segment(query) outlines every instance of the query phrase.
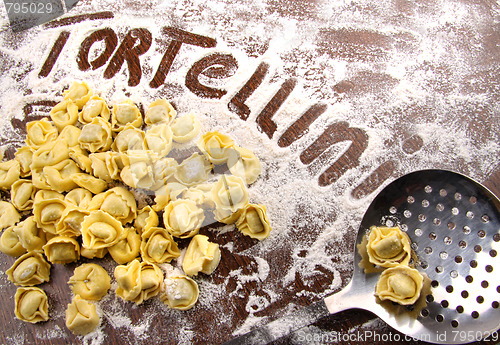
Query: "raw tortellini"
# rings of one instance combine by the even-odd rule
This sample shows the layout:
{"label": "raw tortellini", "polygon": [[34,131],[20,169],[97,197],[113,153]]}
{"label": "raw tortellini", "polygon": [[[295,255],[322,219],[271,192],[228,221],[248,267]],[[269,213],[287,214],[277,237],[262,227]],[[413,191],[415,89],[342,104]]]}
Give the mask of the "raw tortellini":
{"label": "raw tortellini", "polygon": [[200,272],[207,274],[211,274],[217,267],[220,261],[221,255],[218,244],[209,242],[208,237],[203,235],[197,235],[192,238],[184,256],[184,259],[182,265],[184,271],[187,275],[196,276]]}
{"label": "raw tortellini", "polygon": [[105,269],[99,265],[91,263],[87,263],[76,267],[73,274],[68,281],[72,291],[76,295],[78,295],[87,300],[99,300],[106,295],[111,286],[111,280]]}
{"label": "raw tortellini", "polygon": [[66,324],[67,328],[77,335],[85,335],[91,332],[96,329],[100,322],[100,319],[96,311],[95,305],[83,299],[78,295],[76,295],[68,306],[66,310]]}
{"label": "raw tortellini", "polygon": [[[19,319],[34,323],[48,320],[48,300],[44,291],[33,286],[49,282],[51,263],[63,265],[79,261],[81,256],[88,259],[103,258],[109,254],[115,262],[116,295],[139,304],[157,295],[172,309],[186,310],[192,308],[198,299],[198,284],[190,277],[200,273],[211,274],[217,267],[221,259],[220,246],[197,234],[206,221],[236,222],[240,232],[259,239],[267,237],[271,231],[264,206],[250,204],[246,185],[255,181],[261,172],[260,161],[251,151],[238,147],[230,136],[216,131],[206,133],[185,151],[178,147],[199,137],[200,122],[192,112],[177,118],[177,112],[168,101],[161,99],[151,103],[143,116],[139,107],[131,99],[115,104],[112,108],[84,82],[75,82],[63,93],[64,98],[51,109],[49,118],[28,122],[25,146],[18,149],[13,159],[0,161],[0,189],[10,194],[10,201],[0,201],[0,251],[18,258],[6,272],[8,279],[17,286],[15,314]],[[103,267],[92,262],[77,265],[68,283],[74,296],[66,311],[66,327],[78,336],[94,331],[100,321],[94,303],[106,295],[111,286],[111,279]],[[181,260],[181,249],[176,240],[191,238],[182,260],[183,271],[168,275],[165,281],[163,272],[172,260]],[[226,164],[231,174],[224,175],[215,182],[214,174],[224,170]]]}
{"label": "raw tortellini", "polygon": [[367,250],[370,262],[381,267],[394,267],[400,265],[408,265],[411,257],[411,244],[408,236],[397,227],[378,227],[374,226],[370,228],[370,233],[368,239]]}
{"label": "raw tortellini", "polygon": [[423,286],[423,276],[415,269],[405,266],[398,266],[396,267],[388,268],[382,272],[376,286],[376,296],[382,300],[389,300],[402,305],[410,305],[415,303],[418,299]]}
{"label": "raw tortellini", "polygon": [[163,274],[160,268],[152,263],[140,262],[137,258],[126,265],[117,266],[115,269],[114,274],[116,280],[118,284],[118,288],[116,290],[116,294],[125,300],[132,301],[139,304],[157,295],[162,290],[163,284]]}
{"label": "raw tortellini", "polygon": [[21,287],[17,289],[15,296],[15,314],[17,318],[23,321],[35,323],[49,320],[48,311],[48,297],[42,289],[35,287]]}
{"label": "raw tortellini", "polygon": [[161,300],[172,309],[185,310],[191,309],[198,300],[199,292],[198,284],[192,279],[186,276],[181,275],[179,276],[167,277],[164,282],[165,288],[161,296]]}
{"label": "raw tortellini", "polygon": [[14,262],[13,266],[6,271],[9,280],[19,286],[32,286],[40,284],[44,282],[48,282],[50,278],[50,265],[39,252],[28,252],[20,257]]}

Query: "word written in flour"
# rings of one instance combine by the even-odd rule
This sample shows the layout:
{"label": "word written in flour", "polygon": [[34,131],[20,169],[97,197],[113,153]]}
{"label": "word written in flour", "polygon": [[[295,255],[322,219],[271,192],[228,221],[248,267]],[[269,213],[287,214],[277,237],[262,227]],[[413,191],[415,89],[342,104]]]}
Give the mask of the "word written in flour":
{"label": "word written in flour", "polygon": [[[150,49],[153,39],[151,32],[144,28],[134,28],[129,30],[120,43],[114,29],[104,28],[92,32],[83,39],[76,57],[78,68],[83,71],[104,68],[103,77],[111,80],[127,63],[128,71],[128,85],[134,87],[140,83],[142,76],[140,57]],[[319,186],[328,186],[335,182],[346,172],[359,166],[359,159],[368,146],[368,135],[363,129],[351,127],[348,122],[342,121],[331,125],[308,147],[298,156],[304,165],[311,166],[325,152],[334,145],[344,142],[350,142],[349,146],[338,159],[320,173],[318,180]],[[203,98],[220,99],[227,94],[227,90],[204,85],[200,80],[200,75],[205,78],[224,79],[233,76],[238,68],[238,61],[232,54],[215,52],[207,55],[192,64],[185,77],[185,86],[196,95]],[[163,85],[173,63],[183,44],[203,48],[214,48],[217,44],[215,39],[171,27],[165,27],[160,31],[170,39],[152,79],[148,82],[151,88],[157,88]],[[258,129],[272,139],[278,127],[272,118],[286,101],[297,84],[296,79],[290,78],[285,81],[262,109],[255,119]],[[269,64],[262,61],[247,81],[228,102],[228,109],[246,122],[252,110],[244,103],[263,82],[270,68]],[[300,138],[307,134],[310,126],[328,107],[324,104],[319,103],[311,106],[277,139],[278,146],[287,147]],[[389,160],[378,167],[352,192],[352,196],[359,199],[371,193],[390,177],[395,169],[395,161]],[[70,35],[70,31],[62,30],[51,49],[39,73],[40,78],[48,77]],[[91,49],[97,42],[102,42],[104,49],[90,61],[89,57]]]}

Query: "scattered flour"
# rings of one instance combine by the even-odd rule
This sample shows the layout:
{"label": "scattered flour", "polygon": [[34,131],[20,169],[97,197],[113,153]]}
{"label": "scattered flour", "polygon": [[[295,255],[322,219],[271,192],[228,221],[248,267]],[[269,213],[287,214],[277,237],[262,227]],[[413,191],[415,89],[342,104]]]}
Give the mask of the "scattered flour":
{"label": "scattered flour", "polygon": [[[21,134],[12,128],[11,119],[24,119],[23,105],[35,101],[60,98],[60,91],[76,79],[85,80],[114,105],[127,97],[145,106],[161,96],[173,101],[180,114],[195,111],[205,131],[217,130],[228,133],[241,145],[254,151],[263,163],[263,175],[249,189],[251,200],[266,205],[273,230],[269,239],[237,253],[252,263],[222,276],[216,271],[213,277],[201,279],[199,309],[212,311],[211,327],[224,329],[226,333],[209,335],[208,342],[218,342],[229,334],[240,334],[299,307],[305,300],[310,302],[337,291],[348,282],[341,277],[352,268],[352,240],[364,212],[373,198],[392,178],[418,169],[441,168],[463,172],[481,182],[499,167],[500,139],[498,61],[499,47],[488,41],[500,17],[499,6],[446,0],[425,2],[383,0],[376,3],[369,0],[351,1],[283,2],[275,0],[211,1],[196,0],[150,1],[147,5],[130,1],[80,1],[68,15],[113,10],[115,18],[78,23],[71,27],[48,28],[38,27],[15,35],[8,31],[5,8],[1,6],[0,55],[4,61],[0,69],[0,150],[19,145]],[[111,27],[121,40],[130,28],[145,28],[151,32],[154,41],[148,52],[141,56],[143,74],[138,87],[127,87],[128,71],[125,67],[112,79],[104,79],[103,68],[83,72],[78,69],[76,58],[81,42],[94,30]],[[123,310],[123,303],[111,293],[97,305],[104,320],[97,331],[83,338],[83,344],[96,345],[106,343],[106,327],[112,327],[128,342],[161,340],[154,323],[155,315],[161,314],[178,333],[169,335],[173,341],[187,344],[201,337],[196,332],[196,312],[184,314],[169,310],[158,301],[145,306],[145,318],[134,322]],[[319,187],[317,177],[349,148],[349,142],[338,143],[307,167],[298,158],[330,125],[344,120],[367,133],[368,143],[355,168],[349,169],[329,186]],[[236,58],[239,67],[231,78],[205,81],[228,91],[220,100],[202,99],[186,89],[184,82],[187,72],[194,62],[213,52],[229,53]],[[162,87],[154,90],[149,85],[169,41],[160,31],[163,26],[180,27],[187,31],[216,38],[216,48],[201,48],[183,44]],[[271,139],[257,128],[255,119],[284,81],[294,77],[298,84],[273,119],[278,126]],[[245,122],[228,108],[228,103],[252,75],[261,62],[268,64],[269,70],[261,85],[245,102],[251,111]],[[277,141],[291,124],[315,103],[327,104],[327,109],[310,127],[306,134],[286,148],[278,146]],[[394,175],[365,197],[358,200],[352,196],[353,190],[379,165],[390,160],[396,163]],[[55,40],[63,30],[71,31],[67,43],[48,77],[40,78],[38,73]],[[217,304],[221,298],[245,306],[247,318],[237,321]],[[410,154],[403,150],[404,141],[413,136],[421,137],[422,148]],[[295,288],[298,279],[306,288],[291,301],[287,292]],[[280,255],[288,260],[286,267],[276,267],[273,263]],[[48,339],[62,337],[61,329],[55,329],[53,333],[40,335]],[[232,253],[238,247],[236,243],[228,242],[221,247]],[[7,340],[13,344],[23,344],[23,334]],[[225,235],[235,227],[227,226],[218,229],[218,235]],[[313,284],[321,279],[330,281],[320,287]],[[97,56],[100,48],[96,45],[90,56]],[[311,331],[325,332],[310,326]]]}

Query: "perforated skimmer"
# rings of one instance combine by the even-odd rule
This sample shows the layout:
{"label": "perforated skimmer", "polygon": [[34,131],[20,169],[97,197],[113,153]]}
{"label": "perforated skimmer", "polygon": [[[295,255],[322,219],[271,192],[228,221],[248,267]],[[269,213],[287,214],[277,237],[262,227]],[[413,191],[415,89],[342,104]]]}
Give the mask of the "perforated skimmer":
{"label": "perforated skimmer", "polygon": [[[454,344],[465,343],[499,335],[495,332],[500,328],[500,255],[500,200],[483,186],[463,175],[443,170],[423,170],[408,174],[396,180],[383,189],[371,203],[362,220],[356,243],[353,275],[349,284],[341,291],[294,313],[232,340],[225,344],[263,344],[280,338],[293,331],[311,324],[330,314],[353,308],[365,309],[373,312],[395,329],[416,339],[434,343]],[[417,310],[389,303],[377,303],[374,293],[379,273],[366,273],[359,266],[361,256],[357,248],[372,225],[400,226],[410,237],[416,257],[415,267],[429,278],[431,288],[422,296],[423,306]]]}

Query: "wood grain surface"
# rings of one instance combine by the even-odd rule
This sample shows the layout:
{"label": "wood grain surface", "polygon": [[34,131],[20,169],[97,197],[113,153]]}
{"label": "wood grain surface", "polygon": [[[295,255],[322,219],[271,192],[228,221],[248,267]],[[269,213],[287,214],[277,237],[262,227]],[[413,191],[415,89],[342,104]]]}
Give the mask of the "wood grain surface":
{"label": "wood grain surface", "polygon": [[[134,87],[144,78],[139,58],[150,48],[153,39],[148,29],[132,28],[120,38],[111,27],[104,27],[89,34],[76,54],[81,71],[103,69],[103,78],[112,79],[126,64],[129,87]],[[359,167],[359,159],[368,146],[368,133],[344,121],[332,123],[309,147],[300,153],[300,162],[307,166],[334,144],[348,140],[352,143],[344,154],[324,170],[318,177],[318,185],[324,187],[336,182],[347,170]],[[0,344],[10,344],[10,339],[16,339],[16,334],[22,333],[26,344],[39,345],[83,344],[84,340],[73,335],[64,325],[64,318],[36,325],[22,322],[14,318],[14,295],[17,288],[3,277],[0,281],[4,289],[0,297]],[[241,269],[249,273],[256,268],[250,257],[239,253],[258,245],[259,242],[234,231],[221,233],[214,231],[221,224],[213,224],[201,230],[201,234],[215,233],[215,241],[221,245],[235,243],[232,251],[222,248],[224,258],[214,275],[202,278],[216,285],[224,283],[230,272]],[[216,78],[225,78],[233,74],[237,63],[232,55],[221,53],[212,53],[192,65],[186,77],[186,88],[200,97],[219,99],[227,93],[225,89],[209,87],[200,82],[200,75]],[[211,318],[211,310],[193,309],[188,312],[196,326],[193,344],[217,344],[231,339],[239,320],[244,320],[248,315],[245,300],[232,297],[221,301],[234,322],[214,330],[206,320]],[[396,155],[375,167],[368,177],[360,181],[352,193],[352,197],[359,200],[371,195],[382,185],[402,175],[398,167],[398,156],[411,155],[420,150],[427,144],[416,134],[403,134],[401,149]],[[172,27],[164,27],[163,32],[171,39],[165,44],[163,56],[153,78],[148,81],[151,89],[162,85],[182,44],[186,43],[201,47],[214,47],[216,43],[213,38],[195,34]],[[61,28],[45,61],[40,63],[39,78],[48,76],[54,67],[71,34],[71,27],[81,21],[96,18],[114,20],[114,12],[100,12],[55,21],[45,25],[51,28]],[[67,282],[77,264],[91,261],[83,259],[76,263],[65,265],[52,265],[50,283],[41,285],[51,301],[49,313],[62,315],[72,296]],[[325,334],[372,331],[369,321],[376,320],[376,316],[364,310],[349,310],[323,319],[314,325]],[[332,273],[325,270],[312,282],[305,283],[298,275],[291,289],[284,289],[280,298],[271,308],[285,312],[288,303],[305,306],[315,301],[301,292],[320,292],[330,285],[334,278]],[[279,87],[262,108],[256,118],[257,129],[272,138],[276,131],[275,115],[297,85],[296,78],[282,79]],[[247,120],[250,113],[246,101],[259,88],[270,67],[263,61],[228,102],[228,108],[242,120]],[[277,139],[279,147],[287,147],[308,133],[310,127],[327,109],[324,103],[311,104]],[[22,120],[12,119],[13,126],[23,135],[27,122],[47,116],[55,100],[28,102],[23,109],[25,116]],[[322,32],[333,41],[338,40],[355,42],[369,40],[382,49],[387,43],[384,37],[368,32],[355,34],[347,32]],[[368,75],[363,78],[332,85],[339,96],[348,97],[377,77]],[[150,321],[150,327],[165,334],[164,344],[175,344],[169,334],[178,330],[170,328],[170,320],[159,311]],[[105,319],[104,328],[107,337],[104,344],[112,345],[125,344],[129,339],[122,328],[115,328]],[[145,309],[154,308],[148,300],[144,305],[136,306],[132,303],[122,302],[123,309],[134,323],[146,318]],[[287,267],[286,255],[280,255],[280,248],[276,248],[276,253],[267,259],[271,266],[269,280],[278,279],[281,267]],[[483,182],[496,196],[500,198],[500,160],[499,164]],[[241,287],[243,295],[266,295],[257,282],[253,281]],[[353,248],[357,230],[353,223],[342,242],[346,248]],[[105,47],[99,56],[89,60],[89,51],[94,42],[103,42]],[[301,330],[273,344],[287,344],[301,336],[307,338],[308,330]],[[16,259],[0,253],[0,270],[5,272]],[[400,334],[381,322],[376,331],[381,335]],[[352,267],[340,272],[343,286],[348,283]],[[478,135],[489,135],[489,128],[479,126],[472,128]],[[370,55],[357,51],[347,55],[370,60]],[[110,258],[90,260],[111,268]],[[337,342],[343,344],[371,343],[350,339]],[[491,75],[492,84],[500,85],[500,74]],[[145,336],[141,344],[152,345],[157,343]],[[49,336],[57,328],[64,338]],[[13,145],[6,153],[7,157],[13,157],[15,149]],[[325,44],[322,48],[333,53],[332,45]],[[424,109],[411,116],[427,116]],[[473,344],[494,344],[494,341],[481,341]],[[423,345],[427,343],[415,340],[407,343]],[[401,342],[388,340],[382,343],[392,345]],[[182,248],[188,244],[185,239],[179,243]],[[413,121],[410,115],[401,121]],[[462,172],[474,170],[464,166]],[[273,315],[269,320],[281,315]],[[327,218],[333,215],[320,215]],[[479,164],[473,161],[470,165]]]}

